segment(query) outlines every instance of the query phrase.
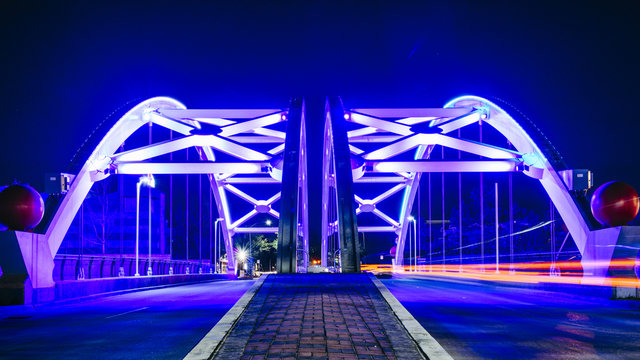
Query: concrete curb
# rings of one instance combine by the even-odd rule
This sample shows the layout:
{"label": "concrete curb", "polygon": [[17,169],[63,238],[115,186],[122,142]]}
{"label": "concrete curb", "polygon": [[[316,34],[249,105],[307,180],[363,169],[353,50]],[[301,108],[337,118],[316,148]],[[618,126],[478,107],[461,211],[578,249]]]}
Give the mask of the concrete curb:
{"label": "concrete curb", "polygon": [[226,337],[245,310],[250,302],[261,287],[268,275],[262,275],[256,282],[236,303],[201,340],[182,360],[205,360],[212,359],[215,353],[220,345]]}
{"label": "concrete curb", "polygon": [[411,337],[418,345],[422,352],[426,355],[429,360],[454,360],[447,352],[420,324],[377,278],[373,274],[369,273],[369,277],[399,320],[405,328]]}

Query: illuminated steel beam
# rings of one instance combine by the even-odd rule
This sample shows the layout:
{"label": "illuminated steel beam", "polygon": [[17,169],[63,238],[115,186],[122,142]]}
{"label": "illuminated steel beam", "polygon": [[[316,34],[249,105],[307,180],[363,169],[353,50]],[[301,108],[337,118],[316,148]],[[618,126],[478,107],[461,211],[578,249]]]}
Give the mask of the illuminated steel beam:
{"label": "illuminated steel beam", "polygon": [[221,181],[221,183],[228,184],[279,184],[280,182],[279,180],[269,177],[234,177],[227,178]]}
{"label": "illuminated steel beam", "polygon": [[197,127],[192,124],[168,118],[162,116],[157,113],[149,113],[152,123],[156,124],[163,127],[174,131],[179,133],[183,135],[190,135],[191,131]]}
{"label": "illuminated steel beam", "polygon": [[353,138],[369,136],[379,131],[380,130],[374,127],[368,126],[359,129],[348,131],[347,133],[350,140]]}
{"label": "illuminated steel beam", "polygon": [[397,228],[393,226],[359,226],[358,229],[359,232],[396,232]]}
{"label": "illuminated steel beam", "polygon": [[209,174],[213,173],[218,174],[226,173],[243,174],[267,174],[269,165],[270,164],[262,162],[224,163],[211,162],[209,163],[164,163],[142,162],[114,162],[118,174],[142,175],[149,174]]}
{"label": "illuminated steel beam", "polygon": [[[254,132],[258,129],[284,121],[285,117],[279,112],[273,114],[255,119],[237,123],[222,127],[220,135],[226,137],[231,136],[242,133],[249,132]],[[262,130],[264,132],[269,133],[269,131]]]}
{"label": "illuminated steel beam", "polygon": [[420,117],[443,118],[450,118],[464,115],[470,112],[474,108],[396,108],[370,108],[368,109],[362,108],[349,110],[350,111],[376,117],[385,118],[405,118]]}
{"label": "illuminated steel beam", "polygon": [[163,155],[192,147],[210,147],[240,159],[250,161],[270,160],[271,156],[262,153],[224,138],[214,135],[194,135],[174,140],[169,140],[145,146],[135,149],[112,155],[112,159],[120,161],[140,161]]}
{"label": "illuminated steel beam", "polygon": [[245,136],[237,135],[228,137],[228,139],[242,144],[247,143],[251,144],[264,143],[284,143],[283,139],[279,137],[269,136]]}
{"label": "illuminated steel beam", "polygon": [[436,126],[442,130],[442,134],[446,134],[454,131],[469,125],[479,122],[484,114],[485,113],[479,110],[474,110],[466,114],[457,118],[447,120],[443,119],[434,120],[432,123],[432,126]]}
{"label": "illuminated steel beam", "polygon": [[388,198],[394,194],[402,190],[406,187],[406,184],[398,184],[390,189],[370,200],[374,204],[375,204],[379,203],[384,200]]}
{"label": "illuminated steel beam", "polygon": [[355,134],[352,138],[350,135],[349,139],[350,143],[387,143],[391,142],[396,141],[402,138],[402,136],[396,135],[364,135],[360,136]]}
{"label": "illuminated steel beam", "polygon": [[366,177],[366,176],[358,179],[354,179],[354,183],[402,183],[406,181],[407,179],[406,177],[398,176],[372,176]]}
{"label": "illuminated steel beam", "polygon": [[158,109],[159,113],[175,119],[245,119],[252,119],[283,111],[279,109]]}
{"label": "illuminated steel beam", "polygon": [[385,173],[406,171],[407,172],[510,172],[521,171],[524,165],[522,161],[517,159],[508,159],[506,160],[480,160],[476,161],[468,160],[437,161],[429,160],[401,161],[367,161],[365,165],[368,172],[381,172]]}
{"label": "illuminated steel beam", "polygon": [[410,129],[410,126],[383,120],[360,114],[356,113],[351,113],[349,117],[350,121],[358,124],[367,126],[381,130],[405,136],[414,134]]}
{"label": "illuminated steel beam", "polygon": [[234,230],[235,233],[270,233],[274,234],[278,233],[278,228],[276,227],[236,227]]}
{"label": "illuminated steel beam", "polygon": [[383,159],[387,159],[415,148],[421,145],[439,145],[490,158],[515,158],[523,155],[515,151],[494,146],[480,143],[474,141],[456,138],[440,134],[414,134],[395,141],[388,145],[362,155],[365,160]]}

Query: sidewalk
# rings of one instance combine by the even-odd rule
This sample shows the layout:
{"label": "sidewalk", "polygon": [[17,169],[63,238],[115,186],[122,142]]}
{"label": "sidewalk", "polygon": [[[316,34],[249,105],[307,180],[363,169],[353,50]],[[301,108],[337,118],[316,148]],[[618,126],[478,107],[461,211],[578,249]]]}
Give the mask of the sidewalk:
{"label": "sidewalk", "polygon": [[293,274],[289,275],[269,275],[215,354],[215,359],[408,359],[424,359],[416,345],[366,274]]}

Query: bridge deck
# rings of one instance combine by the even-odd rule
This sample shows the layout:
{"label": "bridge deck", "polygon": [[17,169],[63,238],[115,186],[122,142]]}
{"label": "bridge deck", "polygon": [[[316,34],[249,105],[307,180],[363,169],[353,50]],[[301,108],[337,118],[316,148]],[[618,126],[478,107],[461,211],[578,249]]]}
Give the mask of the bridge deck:
{"label": "bridge deck", "polygon": [[264,359],[268,358],[305,359],[418,359],[423,358],[417,346],[366,274],[293,274],[289,275],[269,275],[216,353],[215,359]]}

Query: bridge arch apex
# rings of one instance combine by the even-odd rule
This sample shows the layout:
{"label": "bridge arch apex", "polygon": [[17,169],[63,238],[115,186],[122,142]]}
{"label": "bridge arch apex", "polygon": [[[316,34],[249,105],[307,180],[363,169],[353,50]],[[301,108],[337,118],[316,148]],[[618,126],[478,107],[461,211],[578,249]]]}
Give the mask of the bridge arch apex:
{"label": "bridge arch apex", "polygon": [[91,188],[93,183],[104,178],[104,171],[107,167],[110,159],[124,142],[137,130],[151,121],[145,116],[150,110],[161,109],[186,109],[185,105],[171,97],[154,97],[143,101],[136,105],[119,118],[97,145],[86,160],[80,170],[76,175],[69,190],[62,200],[61,204],[52,219],[44,235],[47,240],[52,256],[56,254],[76,214]]}
{"label": "bridge arch apex", "polygon": [[549,154],[544,153],[540,147],[515,119],[496,103],[478,96],[464,95],[453,99],[445,104],[444,108],[469,107],[484,109],[486,115],[482,121],[491,126],[503,135],[514,147],[518,151],[532,157],[536,167],[542,168],[543,172],[539,181],[555,206],[566,225],[580,253],[584,256],[591,231],[588,224],[558,173],[549,159]]}

